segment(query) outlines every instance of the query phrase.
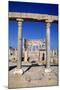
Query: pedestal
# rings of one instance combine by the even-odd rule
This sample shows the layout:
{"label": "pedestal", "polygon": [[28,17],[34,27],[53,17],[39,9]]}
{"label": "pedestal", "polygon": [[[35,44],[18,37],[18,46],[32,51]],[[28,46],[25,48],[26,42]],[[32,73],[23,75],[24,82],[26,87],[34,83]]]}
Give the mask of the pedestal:
{"label": "pedestal", "polygon": [[17,74],[23,75],[21,74],[23,74],[23,70],[21,69],[14,69],[16,70],[12,73]]}
{"label": "pedestal", "polygon": [[46,68],[45,71],[47,73],[51,72],[51,68]]}

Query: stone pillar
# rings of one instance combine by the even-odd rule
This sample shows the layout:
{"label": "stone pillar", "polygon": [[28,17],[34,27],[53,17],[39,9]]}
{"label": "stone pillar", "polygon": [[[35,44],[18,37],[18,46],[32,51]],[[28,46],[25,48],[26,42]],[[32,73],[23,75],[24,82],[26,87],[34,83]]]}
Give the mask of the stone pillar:
{"label": "stone pillar", "polygon": [[24,20],[20,19],[17,19],[18,23],[18,57],[17,68],[20,69],[21,69],[22,65],[21,67],[22,63],[22,21]]}
{"label": "stone pillar", "polygon": [[25,47],[24,54],[24,62],[27,62],[28,56],[27,46],[27,42],[25,38],[24,43],[24,49]]}
{"label": "stone pillar", "polygon": [[46,22],[46,58],[47,62],[46,60],[47,63],[45,72],[50,72],[51,71],[50,66],[50,22]]}
{"label": "stone pillar", "polygon": [[17,61],[17,68],[15,72],[15,73],[19,73],[22,74],[23,73],[22,66],[22,23],[23,19],[17,19],[18,25],[18,45],[17,50],[18,48],[17,55],[18,59],[17,57],[18,60]]}
{"label": "stone pillar", "polygon": [[24,54],[24,62],[27,62],[27,56],[28,58],[27,53],[28,55],[27,49]]}
{"label": "stone pillar", "polygon": [[46,56],[47,62],[47,68],[50,68],[50,23],[47,23],[46,29],[47,27],[46,34],[46,54],[47,58]]}
{"label": "stone pillar", "polygon": [[40,50],[39,51],[39,65],[42,65],[42,54]]}

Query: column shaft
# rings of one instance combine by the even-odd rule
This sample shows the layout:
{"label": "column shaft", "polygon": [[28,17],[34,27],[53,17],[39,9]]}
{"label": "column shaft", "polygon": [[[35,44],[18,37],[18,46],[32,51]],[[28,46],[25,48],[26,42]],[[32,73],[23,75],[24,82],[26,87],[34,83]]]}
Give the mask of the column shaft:
{"label": "column shaft", "polygon": [[18,21],[18,55],[17,68],[20,69],[21,69],[22,59],[22,21]]}
{"label": "column shaft", "polygon": [[46,34],[46,54],[47,64],[47,68],[51,67],[50,66],[50,23],[47,23],[46,29],[47,27]]}

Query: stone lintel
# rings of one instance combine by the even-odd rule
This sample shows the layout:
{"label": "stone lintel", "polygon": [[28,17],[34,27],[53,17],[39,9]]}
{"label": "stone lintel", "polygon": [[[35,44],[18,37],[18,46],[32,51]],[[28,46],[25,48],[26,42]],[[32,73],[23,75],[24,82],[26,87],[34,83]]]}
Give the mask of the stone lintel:
{"label": "stone lintel", "polygon": [[20,13],[14,12],[10,12],[9,11],[8,16],[11,20],[12,18],[19,19],[28,19],[26,18],[32,19],[41,20],[45,20],[52,21],[50,20],[57,21],[58,21],[58,16],[50,15],[46,14],[42,14],[30,13],[24,13],[18,12]]}

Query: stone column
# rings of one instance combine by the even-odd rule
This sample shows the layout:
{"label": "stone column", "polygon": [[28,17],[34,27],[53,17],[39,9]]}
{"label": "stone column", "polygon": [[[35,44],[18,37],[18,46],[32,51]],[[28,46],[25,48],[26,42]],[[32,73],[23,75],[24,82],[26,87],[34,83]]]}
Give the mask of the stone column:
{"label": "stone column", "polygon": [[40,50],[39,51],[39,65],[42,65],[42,54]]}
{"label": "stone column", "polygon": [[27,49],[24,54],[25,54],[24,57],[24,62],[27,62],[27,56],[28,58],[27,53]]}
{"label": "stone column", "polygon": [[50,68],[50,22],[46,22],[46,57],[47,63],[45,72],[50,72],[51,71]]}
{"label": "stone column", "polygon": [[47,62],[47,68],[50,68],[50,23],[47,23],[46,29],[47,27],[46,34],[46,54],[47,58],[46,56]]}
{"label": "stone column", "polygon": [[17,57],[18,60],[17,61],[17,71],[16,69],[15,73],[19,73],[22,74],[23,73],[22,66],[22,23],[23,19],[17,19],[18,25],[18,45],[17,50],[18,48],[17,55],[18,59]]}
{"label": "stone column", "polygon": [[24,20],[20,19],[17,19],[18,23],[18,57],[17,68],[20,69],[21,69],[21,66],[22,62],[21,64],[22,60],[22,21]]}
{"label": "stone column", "polygon": [[28,57],[27,46],[27,40],[25,38],[24,43],[24,49],[25,47],[24,54],[24,62],[27,62]]}

